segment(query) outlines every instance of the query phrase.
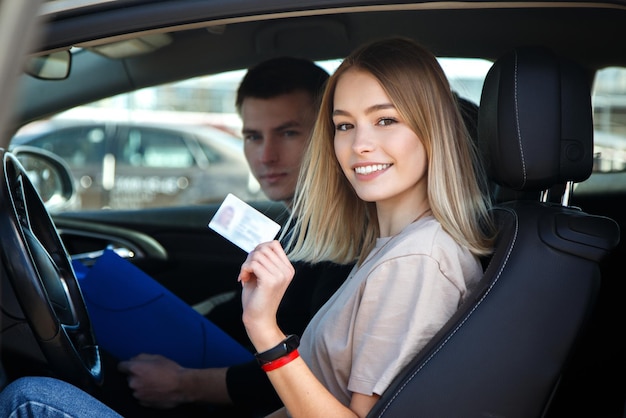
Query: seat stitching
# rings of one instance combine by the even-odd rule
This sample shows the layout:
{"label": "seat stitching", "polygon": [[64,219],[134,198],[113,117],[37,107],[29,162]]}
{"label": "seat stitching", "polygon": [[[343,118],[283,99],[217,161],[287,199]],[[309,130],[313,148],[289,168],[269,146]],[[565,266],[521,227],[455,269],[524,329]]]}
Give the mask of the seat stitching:
{"label": "seat stitching", "polygon": [[514,70],[514,100],[516,129],[517,135],[518,143],[522,165],[523,182],[522,186],[525,186],[527,178],[526,168],[524,155],[522,138],[521,131],[521,126],[519,116],[518,88],[518,54],[516,50],[514,54],[515,59]]}

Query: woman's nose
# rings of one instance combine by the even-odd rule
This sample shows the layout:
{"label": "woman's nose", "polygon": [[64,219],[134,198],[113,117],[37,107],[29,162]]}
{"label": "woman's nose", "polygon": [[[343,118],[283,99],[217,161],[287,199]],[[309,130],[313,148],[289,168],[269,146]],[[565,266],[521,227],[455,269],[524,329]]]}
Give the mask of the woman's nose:
{"label": "woman's nose", "polygon": [[375,146],[371,134],[368,129],[361,127],[355,127],[352,147],[355,152],[359,153],[368,152],[372,150]]}

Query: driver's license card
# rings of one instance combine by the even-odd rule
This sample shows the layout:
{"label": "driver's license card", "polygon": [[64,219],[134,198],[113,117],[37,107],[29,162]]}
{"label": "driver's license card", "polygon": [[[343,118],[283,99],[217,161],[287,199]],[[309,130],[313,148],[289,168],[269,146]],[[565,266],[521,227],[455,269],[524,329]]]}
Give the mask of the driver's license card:
{"label": "driver's license card", "polygon": [[273,240],[280,229],[280,225],[232,194],[228,194],[223,202],[208,225],[212,229],[248,253],[252,251],[258,244]]}

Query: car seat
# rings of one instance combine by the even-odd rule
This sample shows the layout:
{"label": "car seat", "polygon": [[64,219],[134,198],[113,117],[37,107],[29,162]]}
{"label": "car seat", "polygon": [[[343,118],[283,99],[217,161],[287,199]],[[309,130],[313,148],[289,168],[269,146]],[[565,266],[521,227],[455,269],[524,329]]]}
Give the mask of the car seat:
{"label": "car seat", "polygon": [[547,410],[565,364],[593,307],[600,280],[599,261],[619,242],[619,228],[612,219],[588,214],[579,209],[567,206],[572,183],[585,180],[592,171],[593,132],[589,81],[582,68],[574,63],[558,57],[545,48],[517,48],[495,62],[485,80],[479,111],[478,142],[490,179],[501,188],[538,195],[556,185],[567,185],[560,202],[554,203],[553,199],[519,199],[495,205],[494,213],[498,229],[493,255],[486,261],[484,277],[469,297],[445,326],[396,378],[370,412],[368,417],[540,417]]}

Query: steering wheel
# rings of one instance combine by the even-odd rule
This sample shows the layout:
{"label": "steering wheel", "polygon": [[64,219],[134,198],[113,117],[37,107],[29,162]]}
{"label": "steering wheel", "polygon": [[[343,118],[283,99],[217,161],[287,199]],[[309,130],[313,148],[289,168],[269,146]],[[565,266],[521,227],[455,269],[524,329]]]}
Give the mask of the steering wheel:
{"label": "steering wheel", "polygon": [[86,306],[69,257],[52,220],[41,199],[22,166],[13,154],[0,149],[0,240],[1,259],[16,298],[49,367],[58,377],[85,389],[101,385],[103,378],[100,351],[95,339]]}

